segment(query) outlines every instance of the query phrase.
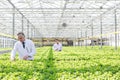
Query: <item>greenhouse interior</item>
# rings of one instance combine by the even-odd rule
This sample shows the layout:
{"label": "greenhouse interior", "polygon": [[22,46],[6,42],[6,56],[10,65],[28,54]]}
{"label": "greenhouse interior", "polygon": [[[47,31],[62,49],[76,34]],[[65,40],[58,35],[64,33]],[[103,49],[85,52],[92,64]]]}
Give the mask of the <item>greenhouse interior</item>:
{"label": "greenhouse interior", "polygon": [[[120,0],[0,0],[0,80],[120,80]],[[23,44],[21,40],[22,38],[25,42],[25,46],[27,46],[28,50],[22,46]],[[30,60],[27,58],[31,57],[35,57]],[[22,54],[22,59],[19,58]],[[10,59],[12,55],[13,60]],[[27,42],[28,39],[28,44]]]}

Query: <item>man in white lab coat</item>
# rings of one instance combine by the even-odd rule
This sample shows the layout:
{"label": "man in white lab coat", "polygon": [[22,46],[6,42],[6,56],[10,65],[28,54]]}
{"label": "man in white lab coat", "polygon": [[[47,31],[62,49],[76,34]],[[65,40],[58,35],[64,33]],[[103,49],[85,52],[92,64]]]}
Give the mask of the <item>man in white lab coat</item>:
{"label": "man in white lab coat", "polygon": [[15,44],[13,50],[11,52],[11,60],[14,61],[15,59],[16,52],[18,52],[19,56],[19,59],[26,60],[33,60],[34,58],[33,57],[36,52],[34,44],[31,40],[27,39],[25,39],[25,36],[23,32],[20,32],[16,35],[18,36],[18,40]]}
{"label": "man in white lab coat", "polygon": [[56,51],[61,51],[62,49],[62,45],[57,38],[55,41],[55,44],[53,46],[53,50]]}

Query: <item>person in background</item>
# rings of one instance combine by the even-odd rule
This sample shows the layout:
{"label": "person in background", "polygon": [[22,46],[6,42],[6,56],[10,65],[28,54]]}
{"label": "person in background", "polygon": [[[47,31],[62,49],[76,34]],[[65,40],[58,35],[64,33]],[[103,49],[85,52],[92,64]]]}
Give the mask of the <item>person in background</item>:
{"label": "person in background", "polygon": [[18,40],[15,44],[13,50],[11,52],[11,60],[14,61],[15,59],[16,52],[18,52],[19,58],[19,59],[26,60],[32,60],[35,58],[33,57],[36,52],[34,44],[31,40],[25,38],[25,36],[23,32],[20,32],[16,35],[18,36]]}
{"label": "person in background", "polygon": [[57,38],[55,41],[55,44],[53,46],[53,50],[56,51],[62,51],[62,45]]}

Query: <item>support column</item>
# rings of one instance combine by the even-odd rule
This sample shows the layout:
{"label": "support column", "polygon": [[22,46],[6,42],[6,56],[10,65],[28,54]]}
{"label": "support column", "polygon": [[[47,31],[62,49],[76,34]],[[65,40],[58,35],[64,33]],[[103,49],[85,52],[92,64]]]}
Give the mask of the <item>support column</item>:
{"label": "support column", "polygon": [[102,49],[103,44],[102,35],[103,31],[102,33],[102,14],[100,17],[100,34],[101,38],[100,41],[101,39],[100,44],[100,49]]}
{"label": "support column", "polygon": [[117,50],[117,32],[116,34],[117,30],[117,19],[116,10],[115,8],[114,13],[115,25],[115,50]]}
{"label": "support column", "polygon": [[82,46],[82,28],[81,30],[81,48]]}
{"label": "support column", "polygon": [[93,47],[93,21],[92,19],[91,30],[92,40],[91,41],[92,49]]}
{"label": "support column", "polygon": [[12,21],[12,33],[13,31],[12,35],[14,39],[15,35],[15,8],[13,8],[13,11],[12,18],[13,16]]}
{"label": "support column", "polygon": [[24,17],[22,15],[22,21],[21,19],[22,27],[22,33],[24,29],[24,19],[23,21]]}
{"label": "support column", "polygon": [[29,40],[29,21],[27,21],[27,36]]}

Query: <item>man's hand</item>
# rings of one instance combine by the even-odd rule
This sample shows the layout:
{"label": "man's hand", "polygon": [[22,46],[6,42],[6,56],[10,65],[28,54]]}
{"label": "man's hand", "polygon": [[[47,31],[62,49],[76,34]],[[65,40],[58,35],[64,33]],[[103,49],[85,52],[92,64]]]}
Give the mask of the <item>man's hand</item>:
{"label": "man's hand", "polygon": [[28,56],[29,55],[26,55],[22,58],[25,60],[27,60]]}
{"label": "man's hand", "polygon": [[58,49],[55,49],[55,51],[58,51]]}

